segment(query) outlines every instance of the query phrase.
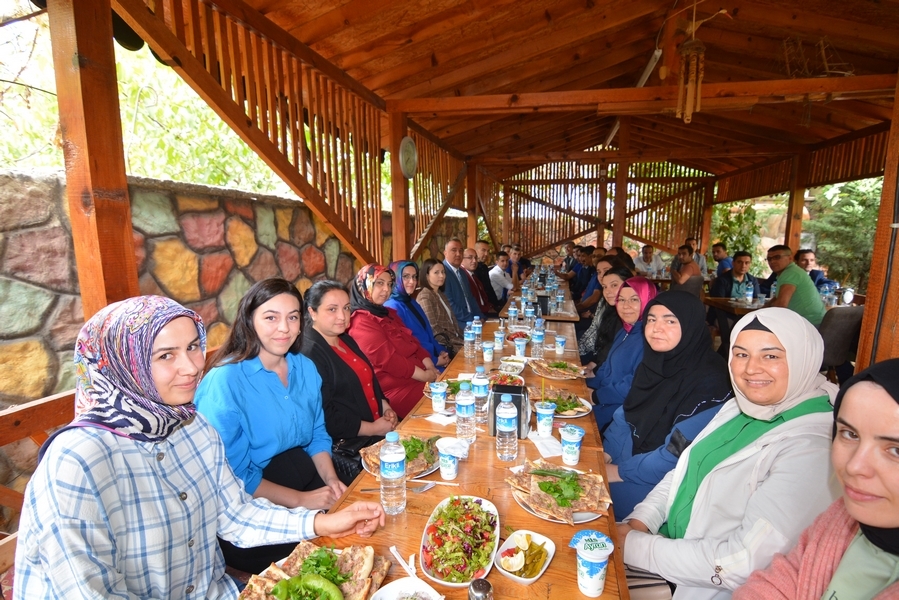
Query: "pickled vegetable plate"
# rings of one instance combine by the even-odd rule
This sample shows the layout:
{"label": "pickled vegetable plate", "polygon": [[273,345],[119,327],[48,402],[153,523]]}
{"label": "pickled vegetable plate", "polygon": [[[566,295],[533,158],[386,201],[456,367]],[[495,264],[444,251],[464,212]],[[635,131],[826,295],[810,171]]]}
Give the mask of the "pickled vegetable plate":
{"label": "pickled vegetable plate", "polygon": [[[530,585],[543,575],[554,556],[555,552],[555,545],[553,541],[547,537],[543,535],[530,530],[517,530],[509,536],[499,549],[494,559],[494,562],[499,572],[517,583],[524,585]],[[546,558],[541,568],[537,574],[530,578],[521,577],[510,572],[503,568],[501,562],[503,553],[509,550],[517,547],[517,535],[530,535],[532,544],[542,544],[547,553]]]}

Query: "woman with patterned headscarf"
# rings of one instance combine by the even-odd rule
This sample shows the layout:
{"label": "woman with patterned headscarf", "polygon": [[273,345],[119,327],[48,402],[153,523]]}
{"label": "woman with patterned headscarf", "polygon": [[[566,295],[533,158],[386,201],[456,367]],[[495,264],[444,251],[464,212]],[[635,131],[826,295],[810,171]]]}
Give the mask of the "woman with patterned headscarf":
{"label": "woman with patterned headscarf", "polygon": [[622,404],[630,389],[636,369],[643,357],[643,324],[641,318],[647,303],[655,297],[657,292],[655,285],[645,278],[640,276],[627,279],[620,287],[615,307],[622,323],[622,328],[615,336],[607,358],[594,377],[587,380],[587,385],[594,390],[595,403],[594,414],[600,431],[604,431],[611,421],[614,413]]}
{"label": "woman with patterned headscarf", "polygon": [[395,274],[389,269],[378,264],[367,264],[359,271],[350,288],[351,320],[349,333],[373,365],[382,389],[400,419],[404,418],[423,396],[423,383],[437,380],[439,373],[429,354],[397,315],[396,311],[384,306],[396,284]]}
{"label": "woman with patterned headscarf", "polygon": [[845,382],[835,402],[831,463],[844,493],[801,536],[798,543],[789,554],[777,554],[768,570],[755,572],[734,595],[734,599],[751,600],[756,598],[800,600],[818,600],[822,598],[892,600],[899,598],[899,449],[899,359],[890,359],[871,366]]}
{"label": "woman with patterned headscarf", "polygon": [[395,261],[388,266],[395,275],[396,281],[390,297],[383,305],[396,311],[398,316],[430,355],[432,360],[441,372],[451,359],[446,349],[435,338],[433,330],[423,309],[412,296],[418,286],[419,278],[419,269],[417,264],[411,261]]}
{"label": "woman with patterned headscarf", "polygon": [[755,570],[767,568],[777,553],[784,553],[795,545],[801,533],[835,498],[828,457],[833,423],[833,400],[838,389],[819,373],[824,345],[820,334],[808,320],[786,308],[764,308],[744,316],[736,325],[730,346],[729,368],[734,395],[681,454],[676,465],[618,527],[625,564],[655,573],[677,586],[674,600],[728,600]]}
{"label": "woman with patterned headscarf", "polygon": [[26,489],[16,552],[15,598],[164,598],[173,597],[234,598],[239,592],[236,582],[226,574],[216,535],[249,545],[294,542],[322,535],[372,534],[384,520],[383,511],[377,503],[357,503],[330,516],[303,508],[289,509],[249,497],[229,467],[220,436],[193,405],[194,393],[202,375],[206,337],[199,315],[170,300],[156,296],[144,296],[115,303],[101,310],[83,326],[76,343],[76,418],[44,444],[39,464]]}

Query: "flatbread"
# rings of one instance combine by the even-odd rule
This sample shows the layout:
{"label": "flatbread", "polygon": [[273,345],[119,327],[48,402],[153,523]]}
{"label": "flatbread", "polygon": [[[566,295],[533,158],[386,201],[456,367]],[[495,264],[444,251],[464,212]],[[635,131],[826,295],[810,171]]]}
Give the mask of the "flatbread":
{"label": "flatbread", "polygon": [[[560,380],[571,379],[585,378],[580,366],[566,361],[530,360],[529,364],[534,372],[538,376]],[[553,363],[560,363],[564,362],[567,366],[563,368],[554,367],[550,366],[551,361]]]}
{"label": "flatbread", "polygon": [[504,480],[512,486],[513,495],[537,514],[547,518],[560,520],[573,525],[573,512],[590,512],[607,514],[611,499],[606,485],[601,475],[594,473],[578,473],[578,483],[584,493],[568,507],[559,506],[555,498],[538,487],[541,481],[556,481],[555,477],[539,475],[534,475],[533,471],[543,469],[559,470],[561,468],[540,458],[535,461],[528,461],[520,472],[511,474]]}
{"label": "flatbread", "polygon": [[[439,455],[433,442],[441,436],[436,436],[426,439],[416,436],[400,433],[400,440],[407,440],[414,437],[428,444],[432,445],[432,451],[431,456],[433,460],[429,462],[425,452],[422,453],[417,457],[411,461],[407,461],[406,466],[406,478],[408,479],[416,476],[428,469],[438,460]],[[380,463],[380,449],[386,441],[382,440],[374,444],[364,448],[359,452],[367,470],[379,479]]]}
{"label": "flatbread", "polygon": [[[343,573],[351,573],[351,579],[339,586],[345,600],[366,600],[378,589],[386,577],[391,565],[390,559],[380,556],[375,556],[373,547],[353,545],[341,550],[337,560],[338,569]],[[320,546],[308,541],[303,541],[298,544],[280,567],[274,564],[270,565],[262,575],[252,575],[247,586],[239,596],[239,600],[271,600],[270,592],[279,581],[300,574],[302,563]]]}

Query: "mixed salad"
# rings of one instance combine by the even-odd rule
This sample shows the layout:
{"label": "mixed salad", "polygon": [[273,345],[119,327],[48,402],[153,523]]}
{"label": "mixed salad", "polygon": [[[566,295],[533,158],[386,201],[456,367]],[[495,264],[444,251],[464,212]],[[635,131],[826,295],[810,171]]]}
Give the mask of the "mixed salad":
{"label": "mixed salad", "polygon": [[437,509],[426,529],[421,551],[422,562],[435,578],[451,583],[463,583],[485,576],[487,568],[490,564],[497,541],[497,516],[483,508],[480,499],[457,497],[451,497],[446,504]]}

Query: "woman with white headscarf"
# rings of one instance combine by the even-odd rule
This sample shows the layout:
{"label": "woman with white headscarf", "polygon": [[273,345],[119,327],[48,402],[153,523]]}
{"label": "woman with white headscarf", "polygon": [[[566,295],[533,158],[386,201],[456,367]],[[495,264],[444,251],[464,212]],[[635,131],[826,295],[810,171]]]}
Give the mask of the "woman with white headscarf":
{"label": "woman with white headscarf", "polygon": [[737,323],[732,337],[729,367],[736,399],[729,401],[679,458],[676,466],[619,526],[620,542],[624,544],[624,563],[659,575],[677,586],[674,597],[695,600],[730,598],[734,589],[743,584],[754,570],[767,568],[776,553],[790,550],[802,532],[837,496],[829,486],[829,457],[832,422],[832,403],[838,389],[819,374],[824,342],[816,329],[798,314],[783,308],[767,308],[748,314]]}

